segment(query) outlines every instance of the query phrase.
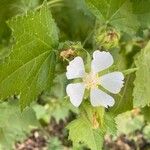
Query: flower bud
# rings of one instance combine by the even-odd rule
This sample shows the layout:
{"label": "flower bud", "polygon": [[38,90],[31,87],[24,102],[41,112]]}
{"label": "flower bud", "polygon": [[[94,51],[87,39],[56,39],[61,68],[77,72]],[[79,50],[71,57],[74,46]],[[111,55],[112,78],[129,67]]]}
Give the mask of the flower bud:
{"label": "flower bud", "polygon": [[95,44],[97,48],[109,50],[110,49],[117,47],[120,39],[120,35],[114,28],[108,27],[110,28],[106,27],[108,28],[104,27],[101,27],[97,29],[95,33],[94,40],[94,44]]}

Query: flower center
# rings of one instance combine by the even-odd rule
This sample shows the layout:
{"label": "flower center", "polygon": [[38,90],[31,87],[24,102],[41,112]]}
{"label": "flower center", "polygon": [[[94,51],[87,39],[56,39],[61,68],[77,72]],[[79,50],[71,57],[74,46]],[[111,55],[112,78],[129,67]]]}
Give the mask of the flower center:
{"label": "flower center", "polygon": [[83,79],[83,81],[87,89],[94,88],[96,88],[97,87],[99,83],[99,79],[98,74],[95,74],[91,72],[91,73],[86,74]]}

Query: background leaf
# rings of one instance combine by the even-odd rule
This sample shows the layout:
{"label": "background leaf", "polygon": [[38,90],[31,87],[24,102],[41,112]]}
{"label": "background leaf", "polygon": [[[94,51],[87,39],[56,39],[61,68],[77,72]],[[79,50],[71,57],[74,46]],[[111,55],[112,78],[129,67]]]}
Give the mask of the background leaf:
{"label": "background leaf", "polygon": [[4,43],[3,42],[6,44],[5,42],[9,42],[5,40],[9,40],[11,33],[11,32],[7,24],[6,23],[7,20],[11,18],[11,17],[21,13],[27,12],[27,10],[30,10],[34,8],[39,4],[39,0],[12,0],[14,1],[10,0],[1,0],[0,3],[0,43]]}
{"label": "background leaf", "polygon": [[150,115],[149,117],[150,113],[150,107],[146,106],[147,107],[142,108],[142,112],[144,116],[144,119],[149,122],[150,122]]}
{"label": "background leaf", "polygon": [[39,123],[36,118],[34,111],[30,108],[26,109],[22,114],[18,106],[18,104],[16,100],[10,100],[12,101],[0,103],[0,144],[2,148],[2,150],[7,149],[12,149],[14,142],[17,142],[15,141],[20,140],[26,137],[27,133],[31,133],[29,132],[34,128],[40,127]]}
{"label": "background leaf", "polygon": [[95,19],[88,9],[87,8],[84,0],[63,0],[63,2],[64,6],[58,9],[59,8],[57,8],[52,11],[55,19],[57,23],[61,33],[60,35],[64,42],[64,39],[68,41],[68,39],[71,41],[79,41],[83,42],[86,38],[87,37],[87,33],[91,33],[91,32],[93,29],[93,27]]}
{"label": "background leaf", "polygon": [[137,57],[136,61],[135,59],[135,64],[138,69],[136,73],[136,78],[134,82],[134,90],[133,94],[134,98],[133,101],[134,107],[143,107],[150,104],[150,76],[149,78],[150,72],[150,42],[148,42],[147,46],[143,49]]}
{"label": "background leaf", "polygon": [[128,111],[120,115],[118,115],[115,119],[117,124],[118,130],[118,135],[122,134],[123,133],[129,134],[129,133],[131,134],[133,132],[142,130],[141,129],[143,125],[144,127],[144,119],[142,115],[133,116],[132,113],[133,112]]}
{"label": "background leaf", "polygon": [[130,34],[133,33],[139,29],[139,27],[148,27],[150,24],[149,18],[150,16],[150,11],[148,7],[149,5],[150,7],[150,0],[84,0],[88,3],[87,4],[95,16],[99,19],[100,23],[110,24],[118,29],[119,29],[122,31],[124,31]]}

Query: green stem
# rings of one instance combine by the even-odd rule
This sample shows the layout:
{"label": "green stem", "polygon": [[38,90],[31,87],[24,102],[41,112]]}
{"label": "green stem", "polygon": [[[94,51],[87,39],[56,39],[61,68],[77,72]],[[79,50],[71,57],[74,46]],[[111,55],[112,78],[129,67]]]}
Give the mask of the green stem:
{"label": "green stem", "polygon": [[83,48],[87,42],[91,37],[94,32],[95,29],[91,31],[84,41],[82,45],[83,45]]}
{"label": "green stem", "polygon": [[[57,6],[58,4],[60,5],[59,3],[63,2],[63,0],[52,0],[52,1],[49,1],[47,2],[47,6],[51,6],[52,7],[52,6]],[[42,7],[42,5],[39,6],[37,7],[36,10],[39,10]],[[51,5],[53,5],[51,6]]]}
{"label": "green stem", "polygon": [[135,72],[139,69],[135,67],[136,68],[132,68],[122,71],[124,75],[127,75]]}

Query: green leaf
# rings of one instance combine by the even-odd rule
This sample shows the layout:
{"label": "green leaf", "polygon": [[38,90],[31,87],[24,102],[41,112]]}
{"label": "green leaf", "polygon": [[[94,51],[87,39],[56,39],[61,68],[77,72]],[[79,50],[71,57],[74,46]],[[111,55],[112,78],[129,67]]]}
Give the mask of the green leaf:
{"label": "green leaf", "polygon": [[31,10],[36,7],[39,3],[40,0],[1,0],[0,3],[0,44],[2,41],[2,44],[4,40],[8,40],[10,37],[10,33],[11,33],[9,28],[7,24],[6,23],[7,20],[11,18],[11,17],[24,12],[27,12],[27,10]]}
{"label": "green leaf", "polygon": [[120,30],[130,33],[130,34],[135,32],[140,27],[148,27],[150,24],[149,18],[150,16],[150,11],[148,7],[149,5],[150,7],[150,0],[108,0],[86,0],[87,4],[95,16],[99,19],[101,23],[105,23],[106,24],[108,23]]}
{"label": "green leaf", "polygon": [[51,99],[51,101],[47,104],[43,106],[38,104],[34,105],[33,108],[36,113],[37,118],[40,119],[44,120],[47,123],[47,125],[53,116],[58,124],[60,120],[64,120],[69,116],[70,110],[70,109],[68,105],[64,105],[62,102],[64,101],[54,100],[56,99]]}
{"label": "green leaf", "polygon": [[136,61],[135,59],[135,64],[138,69],[136,73],[136,78],[134,82],[134,90],[133,94],[134,98],[133,103],[134,103],[134,107],[143,107],[147,105],[150,105],[150,43],[149,41],[146,47],[145,47],[137,57]]}
{"label": "green leaf", "polygon": [[150,18],[149,20],[150,16],[150,10],[149,8],[150,4],[150,0],[132,0],[132,1],[130,0],[132,4],[132,9],[133,13],[136,17],[138,21],[138,26],[143,27],[141,28],[146,28],[150,26]]}
{"label": "green leaf", "polygon": [[128,111],[124,113],[119,115],[116,117],[116,121],[118,129],[118,135],[122,134],[123,133],[128,134],[126,135],[133,133],[138,130],[142,130],[141,129],[144,125],[144,119],[142,115],[138,115],[133,117],[131,111]]}
{"label": "green leaf", "polygon": [[10,0],[2,0],[4,1],[0,1],[0,42],[1,44],[4,40],[9,38],[10,34],[10,30],[7,25],[6,22],[6,20],[9,20],[7,19],[13,16],[17,13],[17,10],[12,7],[19,1],[17,0],[12,0],[14,1]]}
{"label": "green leaf", "polygon": [[14,9],[17,9],[18,11],[18,12],[22,13],[26,12],[35,8],[40,4],[40,0],[18,0],[18,2],[14,5]]}
{"label": "green leaf", "polygon": [[[54,15],[57,21],[58,26],[60,27],[61,33],[60,35],[64,42],[64,38],[67,42],[68,40],[73,41],[79,41],[83,42],[87,37],[87,34],[89,34],[93,31],[93,27],[95,18],[93,16],[87,8],[85,3],[84,0],[62,0],[65,7],[65,10],[64,7],[59,8],[59,10],[57,7],[54,13]],[[90,42],[91,44],[91,41]]]}
{"label": "green leaf", "polygon": [[115,117],[107,113],[105,113],[104,120],[103,124],[104,122],[104,125],[103,125],[108,134],[115,135],[116,135],[117,131],[117,125],[116,127]]}
{"label": "green leaf", "polygon": [[101,20],[106,21],[108,21],[112,19],[118,14],[120,10],[119,10],[126,1],[127,0],[86,0],[87,3],[95,15],[97,17]]}
{"label": "green leaf", "polygon": [[0,99],[4,99],[11,95],[20,94],[20,104],[22,109],[28,105],[34,100],[35,100],[39,93],[40,93],[46,88],[51,86],[54,77],[54,73],[56,60],[54,50],[58,43],[58,36],[56,24],[52,18],[51,14],[48,10],[46,3],[45,2],[40,11],[29,12],[24,16],[19,16],[12,19],[8,23],[12,30],[15,38],[16,42],[13,46],[12,51],[9,57],[6,62],[1,65],[0,66]]}
{"label": "green leaf", "polygon": [[145,138],[149,140],[150,140],[150,124],[148,124],[148,125],[144,127],[143,132]]}
{"label": "green leaf", "polygon": [[59,150],[63,149],[63,146],[60,140],[56,137],[52,138],[51,137],[49,141],[48,142],[48,149],[51,150]]}
{"label": "green leaf", "polygon": [[133,74],[131,74],[127,76],[125,81],[124,86],[120,93],[114,97],[116,102],[115,101],[115,105],[110,109],[110,113],[114,115],[117,115],[121,113],[125,112],[132,109],[133,107],[133,95],[132,97],[133,91],[133,82],[135,77],[134,77],[135,75]]}
{"label": "green leaf", "polygon": [[26,134],[30,132],[33,128],[36,128],[40,126],[36,118],[34,111],[30,108],[27,109],[21,113],[20,108],[19,110],[18,103],[14,100],[10,100],[12,101],[0,103],[0,146],[1,146],[3,150],[6,149],[12,149],[13,143],[14,145],[16,141],[19,140],[19,141],[26,137]]}
{"label": "green leaf", "polygon": [[9,56],[10,50],[9,48],[2,45],[0,45],[0,63],[2,63],[3,62],[5,58]]}
{"label": "green leaf", "polygon": [[84,143],[85,144],[90,148],[93,150],[101,150],[103,145],[103,144],[104,133],[99,129],[93,129],[92,126],[86,117],[81,117],[71,122],[67,127],[69,130],[69,140],[70,138],[73,142],[73,145],[76,146],[80,143]]}
{"label": "green leaf", "polygon": [[90,103],[88,102],[84,102],[80,108],[81,112],[80,117],[70,123],[67,127],[69,130],[69,138],[73,141],[73,145],[77,148],[78,144],[85,144],[90,148],[93,150],[101,150],[103,145],[104,136],[107,131],[110,134],[115,135],[117,130],[116,125],[114,118],[114,117],[107,113],[105,113],[105,111],[103,107],[92,107]]}
{"label": "green leaf", "polygon": [[146,121],[150,122],[150,107],[147,106],[141,109],[142,110],[142,114],[143,114]]}
{"label": "green leaf", "polygon": [[33,108],[35,111],[38,119],[42,119],[43,120],[48,124],[52,117],[55,118],[55,119],[58,124],[60,120],[64,120],[69,116],[70,112],[71,111],[75,113],[78,113],[78,108],[74,107],[70,102],[70,101],[67,97],[64,98],[65,95],[66,97],[66,77],[65,74],[57,74],[57,75],[54,80],[53,87],[52,86],[51,91],[50,95],[49,92],[46,92],[41,95],[41,99],[45,102],[47,103],[44,105],[35,104],[33,107]]}

